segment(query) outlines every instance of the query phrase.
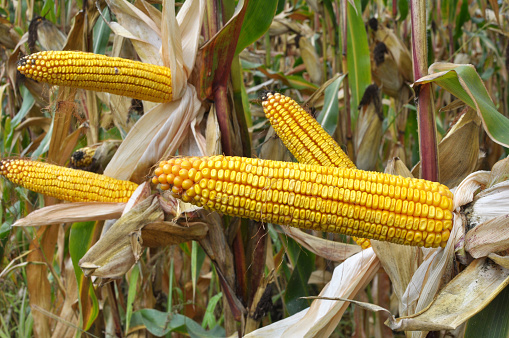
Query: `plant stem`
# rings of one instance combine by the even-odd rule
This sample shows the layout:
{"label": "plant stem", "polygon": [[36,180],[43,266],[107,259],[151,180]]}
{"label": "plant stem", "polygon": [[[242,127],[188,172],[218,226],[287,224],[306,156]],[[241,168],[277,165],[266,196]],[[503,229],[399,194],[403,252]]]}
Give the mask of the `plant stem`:
{"label": "plant stem", "polygon": [[[419,91],[415,93],[415,98],[417,113],[419,136],[419,145],[421,160],[421,172],[420,177],[427,180],[434,181],[439,181],[438,162],[438,152],[436,138],[436,126],[434,108],[432,101],[431,84],[426,84],[421,86]],[[426,0],[411,0],[411,7],[412,29],[412,46],[413,68],[414,80],[421,78],[427,74],[427,50],[426,27]]]}

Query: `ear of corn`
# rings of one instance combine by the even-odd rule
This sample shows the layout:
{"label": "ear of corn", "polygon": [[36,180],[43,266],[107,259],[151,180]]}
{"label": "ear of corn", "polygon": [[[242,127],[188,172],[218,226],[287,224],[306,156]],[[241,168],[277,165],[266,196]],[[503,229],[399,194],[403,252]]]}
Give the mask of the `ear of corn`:
{"label": "ear of corn", "polygon": [[104,92],[131,97],[137,99],[158,102],[167,102],[172,101],[172,90],[171,73],[169,68],[115,57],[111,57],[90,53],[70,51],[45,51],[29,55],[20,59],[18,63],[18,71],[26,76],[35,80],[51,84]]}
{"label": "ear of corn", "polygon": [[[262,103],[266,115],[273,126],[277,134],[292,153],[301,163],[308,164],[316,164],[324,166],[329,166],[341,168],[355,168],[354,164],[332,137],[326,132],[323,129],[312,116],[305,112],[303,108],[290,98],[278,93],[267,92],[262,95]],[[352,236],[355,242],[364,249],[371,246],[369,239],[360,238]],[[316,142],[311,141],[311,137],[316,137],[320,134]],[[288,121],[292,125],[285,125]],[[333,149],[332,153],[329,149]]]}
{"label": "ear of corn", "polygon": [[33,191],[63,200],[75,202],[127,202],[134,191],[137,187],[137,184],[127,181],[114,179],[106,176],[84,171],[62,167],[46,163],[21,159],[5,159],[0,162],[0,174],[12,182]]}
{"label": "ear of corn", "polygon": [[354,164],[341,148],[319,124],[316,120],[299,105],[294,100],[279,93],[266,92],[262,96],[262,105],[266,115],[278,135],[286,146],[299,162],[307,164],[312,164],[345,168],[355,168]]}
{"label": "ear of corn", "polygon": [[447,187],[435,182],[345,168],[339,168],[236,157],[216,156],[203,158],[191,157],[179,158],[161,162],[155,172],[153,183],[160,183],[163,190],[171,189],[173,193],[186,202],[225,214],[302,228],[334,232],[365,238],[370,238],[402,244],[432,247],[445,246],[452,228],[452,194]]}

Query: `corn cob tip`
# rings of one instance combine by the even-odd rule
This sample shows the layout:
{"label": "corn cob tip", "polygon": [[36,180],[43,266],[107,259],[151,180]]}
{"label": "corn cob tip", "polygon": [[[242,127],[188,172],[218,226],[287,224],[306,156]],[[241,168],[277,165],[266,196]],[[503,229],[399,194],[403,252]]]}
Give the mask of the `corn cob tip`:
{"label": "corn cob tip", "polygon": [[171,190],[174,195],[186,202],[225,214],[309,229],[340,233],[357,237],[377,239],[401,244],[431,247],[445,246],[452,230],[452,194],[447,188],[439,183],[347,168],[339,168],[227,156],[176,158],[160,162],[154,173],[152,182],[159,185],[162,190]]}
{"label": "corn cob tip", "polygon": [[266,101],[272,96],[276,93],[275,91],[265,90],[263,91],[262,91],[260,95],[260,99],[263,101]]}
{"label": "corn cob tip", "polygon": [[43,51],[22,57],[17,64],[17,70],[22,74],[37,81],[57,85],[111,93],[154,102],[172,102],[172,78],[170,68],[116,57],[111,57],[92,53],[73,51]]}

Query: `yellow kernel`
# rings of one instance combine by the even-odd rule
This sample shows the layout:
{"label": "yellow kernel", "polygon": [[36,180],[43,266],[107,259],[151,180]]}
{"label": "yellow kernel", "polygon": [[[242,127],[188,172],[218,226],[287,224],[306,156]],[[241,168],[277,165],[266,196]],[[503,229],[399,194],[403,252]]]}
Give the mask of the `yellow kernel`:
{"label": "yellow kernel", "polygon": [[165,175],[171,174],[171,170],[172,166],[168,164],[165,164],[162,168],[163,171]]}
{"label": "yellow kernel", "polygon": [[[182,183],[182,187],[185,191],[186,190],[192,187],[194,183],[193,182],[193,181],[189,179],[185,179]],[[185,170],[184,168],[183,170]]]}
{"label": "yellow kernel", "polygon": [[179,175],[183,180],[188,179],[189,175],[188,177],[188,170],[186,169],[180,169],[178,173],[178,177]]}
{"label": "yellow kernel", "polygon": [[160,167],[159,167],[155,169],[154,174],[157,176],[159,176],[164,173],[162,168]]}
{"label": "yellow kernel", "polygon": [[182,177],[178,176],[177,175],[174,179],[173,183],[174,187],[180,188],[181,187],[182,187],[183,180]]}

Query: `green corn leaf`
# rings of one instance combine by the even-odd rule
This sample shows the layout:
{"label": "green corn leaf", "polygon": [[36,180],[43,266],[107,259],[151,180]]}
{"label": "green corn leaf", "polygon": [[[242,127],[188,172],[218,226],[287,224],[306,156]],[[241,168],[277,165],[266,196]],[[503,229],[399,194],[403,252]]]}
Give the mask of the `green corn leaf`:
{"label": "green corn leaf", "polygon": [[469,106],[476,110],[483,123],[483,127],[493,141],[505,147],[509,147],[509,119],[498,112],[491,98],[474,66],[470,65],[459,65],[451,63],[435,63],[430,66],[428,75],[416,81],[413,88],[418,91],[420,85],[431,82],[438,85],[463,101]]}

